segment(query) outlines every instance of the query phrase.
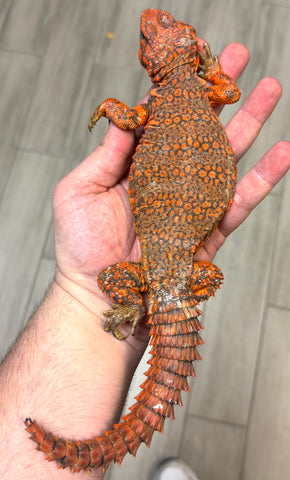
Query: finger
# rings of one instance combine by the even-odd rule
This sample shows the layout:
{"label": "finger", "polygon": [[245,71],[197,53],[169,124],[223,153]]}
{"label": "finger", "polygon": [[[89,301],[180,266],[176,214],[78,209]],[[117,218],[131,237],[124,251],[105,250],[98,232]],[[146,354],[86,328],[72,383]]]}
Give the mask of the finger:
{"label": "finger", "polygon": [[241,44],[236,42],[232,42],[225,47],[219,56],[219,60],[221,64],[223,69],[229,76],[235,80],[237,80],[246,67],[250,58],[250,54],[246,47]]}
{"label": "finger", "polygon": [[239,110],[229,122],[226,126],[226,131],[234,152],[237,162],[253,143],[265,122],[271,114],[279,100],[282,92],[282,88],[279,82],[275,79],[270,77],[266,77],[259,82],[249,95]]}
{"label": "finger", "polygon": [[90,187],[94,193],[99,193],[115,185],[125,174],[129,168],[131,157],[134,151],[135,145],[135,137],[133,132],[124,131],[118,128],[114,125],[110,124],[107,132],[100,145],[81,163],[61,181],[61,185],[65,190],[69,184],[70,193],[74,194],[75,189],[79,193],[81,188],[83,192],[89,193]]}
{"label": "finger", "polygon": [[220,232],[226,237],[243,222],[248,217],[250,213],[270,192],[273,188],[282,178],[286,174],[290,167],[290,142],[282,141],[273,146],[260,160],[237,184],[232,206],[223,219],[219,227]]}

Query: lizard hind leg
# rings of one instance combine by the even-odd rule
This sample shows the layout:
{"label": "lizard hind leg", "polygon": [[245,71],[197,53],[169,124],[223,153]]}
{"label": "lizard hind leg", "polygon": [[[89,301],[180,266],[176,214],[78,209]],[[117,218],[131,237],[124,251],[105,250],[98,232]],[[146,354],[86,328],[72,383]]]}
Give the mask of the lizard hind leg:
{"label": "lizard hind leg", "polygon": [[119,330],[120,326],[128,322],[132,322],[131,334],[134,335],[138,324],[145,314],[145,310],[142,293],[146,291],[147,287],[140,263],[129,262],[125,262],[112,265],[102,271],[98,276],[98,286],[113,302],[111,309],[103,312],[107,319],[104,325],[104,330],[112,332],[114,336],[120,340],[127,338]]}
{"label": "lizard hind leg", "polygon": [[221,271],[218,267],[211,263],[206,261],[194,261],[193,264],[192,273],[187,284],[193,293],[195,299],[198,303],[202,301],[207,300],[210,296],[214,296],[216,290],[220,288],[220,286],[223,282],[223,275]]}

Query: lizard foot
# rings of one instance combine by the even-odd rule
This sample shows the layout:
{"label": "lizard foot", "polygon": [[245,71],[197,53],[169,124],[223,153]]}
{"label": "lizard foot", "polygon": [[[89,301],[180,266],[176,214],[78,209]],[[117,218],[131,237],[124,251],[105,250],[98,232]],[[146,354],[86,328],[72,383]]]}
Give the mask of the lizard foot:
{"label": "lizard foot", "polygon": [[128,322],[132,322],[131,335],[135,335],[136,328],[139,322],[143,317],[145,312],[145,308],[141,305],[132,304],[128,305],[122,304],[113,304],[111,310],[104,311],[103,313],[106,317],[110,317],[106,321],[104,325],[104,331],[111,331],[117,339],[122,340],[127,337],[119,332],[119,326],[124,324]]}
{"label": "lizard foot", "polygon": [[209,70],[213,68],[221,71],[221,67],[217,55],[212,56],[211,50],[209,45],[206,43],[204,43],[203,47],[205,51],[205,55],[203,55],[199,50],[199,59],[200,57],[199,70],[200,70],[198,74],[200,78],[207,80],[208,75],[207,74]]}
{"label": "lizard foot", "polygon": [[88,125],[88,128],[90,132],[91,132],[94,126],[100,118],[102,116],[104,116],[100,110],[100,109],[101,108],[97,107],[94,112],[90,117],[90,121]]}

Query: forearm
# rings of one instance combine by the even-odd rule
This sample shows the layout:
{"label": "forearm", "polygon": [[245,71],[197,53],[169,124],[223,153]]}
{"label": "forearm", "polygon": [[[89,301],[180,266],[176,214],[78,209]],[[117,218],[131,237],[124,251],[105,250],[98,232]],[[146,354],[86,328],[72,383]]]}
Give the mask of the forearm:
{"label": "forearm", "polygon": [[[1,395],[0,403],[1,443],[0,476],[4,479],[46,479],[71,478],[70,471],[59,471],[54,463],[45,462],[43,453],[37,452],[24,428],[23,421],[29,415],[49,430],[65,438],[84,439],[101,434],[118,420],[131,376],[138,361],[138,355],[128,348],[128,344],[118,341],[104,331],[101,326],[101,313],[104,308],[104,302],[99,302],[100,315],[97,314],[98,302],[93,313],[57,284],[54,281],[45,299],[10,352],[0,369]],[[97,471],[92,478],[102,478],[102,471]],[[81,473],[78,478],[87,477],[86,473]]]}

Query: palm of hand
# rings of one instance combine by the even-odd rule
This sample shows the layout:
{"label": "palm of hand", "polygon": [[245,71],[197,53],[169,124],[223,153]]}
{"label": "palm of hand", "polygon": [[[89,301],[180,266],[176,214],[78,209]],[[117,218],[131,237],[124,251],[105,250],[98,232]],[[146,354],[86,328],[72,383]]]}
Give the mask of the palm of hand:
{"label": "palm of hand", "polygon": [[[64,203],[58,205],[55,211],[56,253],[58,266],[64,275],[70,277],[76,272],[86,277],[95,279],[99,272],[109,264],[127,260],[137,260],[139,249],[132,218],[127,191],[124,186],[119,182],[104,192],[97,186],[89,192],[79,192],[67,197]],[[55,203],[58,199],[59,190],[55,191]]]}
{"label": "palm of hand", "polygon": [[[130,135],[131,139],[126,145],[127,158],[122,162],[120,158],[122,147],[114,160],[105,174],[106,162],[110,162],[110,157],[113,152],[108,153],[106,148],[99,148],[58,184],[55,190],[53,199],[55,242],[55,246],[58,269],[65,277],[77,283],[80,282],[91,290],[96,288],[96,278],[99,272],[109,265],[123,261],[137,261],[140,257],[140,247],[136,235],[127,190],[127,172],[133,135],[120,131],[113,126],[110,130],[122,137]],[[96,181],[88,180],[90,170],[95,170]],[[96,173],[99,167],[101,173]],[[114,170],[114,161],[117,166]]]}

